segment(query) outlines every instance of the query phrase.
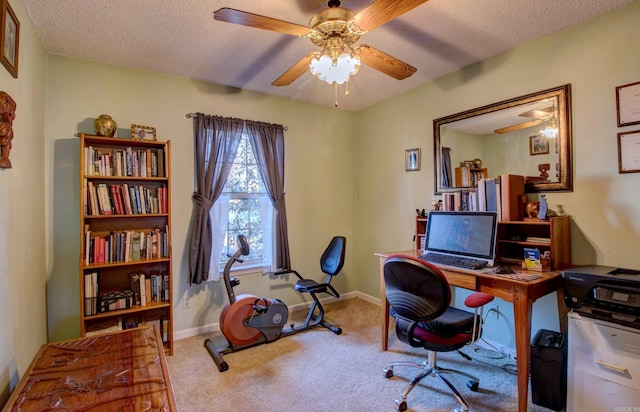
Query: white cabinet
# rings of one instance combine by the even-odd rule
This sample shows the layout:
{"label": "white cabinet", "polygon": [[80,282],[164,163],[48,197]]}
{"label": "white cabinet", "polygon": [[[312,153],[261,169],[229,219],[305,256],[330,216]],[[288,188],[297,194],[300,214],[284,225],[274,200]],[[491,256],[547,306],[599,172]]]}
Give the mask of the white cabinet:
{"label": "white cabinet", "polygon": [[569,315],[568,330],[568,343],[567,412],[606,412],[631,411],[640,406],[640,330],[608,322],[589,318],[571,311]]}

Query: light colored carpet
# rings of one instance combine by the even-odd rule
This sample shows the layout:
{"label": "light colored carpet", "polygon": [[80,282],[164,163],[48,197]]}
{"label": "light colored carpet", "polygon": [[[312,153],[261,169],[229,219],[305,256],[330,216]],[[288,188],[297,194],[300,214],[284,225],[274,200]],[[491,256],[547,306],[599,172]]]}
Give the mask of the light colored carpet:
{"label": "light colored carpet", "polygon": [[[390,332],[389,351],[380,351],[379,306],[356,298],[326,305],[325,319],[343,328],[343,334],[338,336],[323,328],[318,328],[239,352],[229,354],[224,357],[231,367],[227,372],[220,373],[204,346],[204,338],[209,337],[223,347],[225,340],[218,334],[194,337],[176,341],[173,356],[167,359],[179,411],[259,411],[264,412],[397,411],[394,401],[418,370],[413,368],[395,368],[393,378],[384,378],[382,370],[387,362],[397,360],[423,361],[426,350],[412,348],[396,339],[394,331]],[[480,378],[480,389],[474,393],[466,387],[467,379],[457,375],[449,375],[452,382],[471,406],[471,411],[517,411],[517,393],[514,361],[506,358],[495,360],[485,355],[496,355],[470,346],[464,351],[476,359],[469,361],[456,352],[438,354],[439,367],[462,370]],[[408,411],[452,411],[457,402],[440,378],[427,377],[408,395]],[[550,411],[530,402],[529,411]],[[301,314],[290,314],[290,321],[296,321]]]}

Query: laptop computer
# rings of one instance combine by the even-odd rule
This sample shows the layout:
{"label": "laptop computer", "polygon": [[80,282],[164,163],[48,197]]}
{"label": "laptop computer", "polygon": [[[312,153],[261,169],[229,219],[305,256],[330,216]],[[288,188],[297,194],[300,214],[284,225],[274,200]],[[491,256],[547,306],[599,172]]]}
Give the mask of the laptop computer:
{"label": "laptop computer", "polygon": [[[457,258],[479,260],[483,263],[483,267],[490,267],[494,266],[497,228],[497,212],[466,212],[444,211],[431,211],[428,216],[426,232],[425,249],[421,258],[430,262],[454,266],[459,266],[453,263],[445,263],[435,255],[459,257]],[[480,267],[473,267],[474,270]]]}

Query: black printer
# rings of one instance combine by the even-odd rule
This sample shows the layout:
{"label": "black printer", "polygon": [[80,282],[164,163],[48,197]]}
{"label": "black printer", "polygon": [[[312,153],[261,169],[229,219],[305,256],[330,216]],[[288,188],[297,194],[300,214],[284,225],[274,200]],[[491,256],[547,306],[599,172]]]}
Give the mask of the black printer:
{"label": "black printer", "polygon": [[590,265],[588,266],[577,266],[562,271],[562,280],[564,295],[564,300],[567,307],[585,316],[612,322],[640,329],[640,270],[626,269],[606,266]]}

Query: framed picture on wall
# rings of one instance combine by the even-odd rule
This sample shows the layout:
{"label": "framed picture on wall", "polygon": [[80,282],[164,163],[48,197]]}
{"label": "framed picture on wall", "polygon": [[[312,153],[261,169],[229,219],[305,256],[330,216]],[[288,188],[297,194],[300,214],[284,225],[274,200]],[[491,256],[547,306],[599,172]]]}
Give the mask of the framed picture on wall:
{"label": "framed picture on wall", "polygon": [[530,150],[530,155],[549,154],[549,145],[548,140],[545,136],[539,135],[529,136]]}
{"label": "framed picture on wall", "polygon": [[616,87],[616,98],[617,120],[617,125],[621,127],[636,124],[640,124],[640,82],[633,83]]}
{"label": "framed picture on wall", "polygon": [[412,149],[405,150],[405,171],[419,171],[420,169],[421,157],[420,148],[416,148]]}
{"label": "framed picture on wall", "polygon": [[0,21],[0,60],[5,67],[14,78],[18,77],[19,30],[20,24],[8,1],[9,0],[0,0],[0,8],[1,12]]}
{"label": "framed picture on wall", "polygon": [[618,171],[620,174],[625,173],[636,173],[640,172],[640,130],[623,132],[617,134],[618,156]]}
{"label": "framed picture on wall", "polygon": [[131,139],[155,141],[157,140],[156,132],[156,128],[154,127],[131,124]]}

